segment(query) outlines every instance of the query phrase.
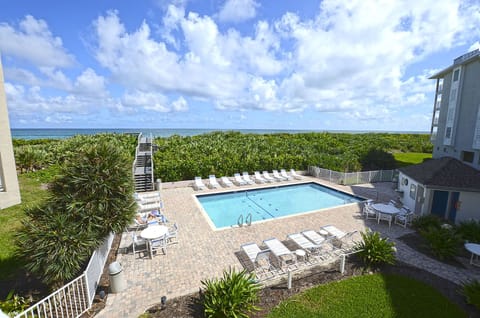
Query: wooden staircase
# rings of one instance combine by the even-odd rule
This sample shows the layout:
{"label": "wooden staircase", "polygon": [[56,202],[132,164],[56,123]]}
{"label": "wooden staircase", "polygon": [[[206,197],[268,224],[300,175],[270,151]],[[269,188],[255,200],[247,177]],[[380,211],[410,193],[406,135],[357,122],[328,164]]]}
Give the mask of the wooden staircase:
{"label": "wooden staircase", "polygon": [[154,190],[154,177],[153,156],[153,152],[152,137],[145,137],[140,133],[138,137],[138,144],[136,150],[135,158],[133,166],[133,173],[135,185],[135,192],[145,192]]}

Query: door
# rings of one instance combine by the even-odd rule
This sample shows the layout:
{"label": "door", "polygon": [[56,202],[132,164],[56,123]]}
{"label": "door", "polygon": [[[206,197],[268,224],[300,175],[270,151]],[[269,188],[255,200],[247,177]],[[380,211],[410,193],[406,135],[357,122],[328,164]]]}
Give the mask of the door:
{"label": "door", "polygon": [[421,213],[424,201],[424,187],[420,185],[418,185],[417,188],[417,192],[415,206],[414,213],[418,215],[422,214]]}
{"label": "door", "polygon": [[447,191],[443,191],[435,190],[433,196],[432,204],[431,213],[438,216],[442,218],[445,218],[447,209],[447,207],[449,192]]}
{"label": "door", "polygon": [[455,223],[456,214],[457,210],[457,204],[459,200],[459,192],[452,192],[451,197],[451,201],[450,199],[451,204],[449,213],[448,218],[448,220],[454,223]]}

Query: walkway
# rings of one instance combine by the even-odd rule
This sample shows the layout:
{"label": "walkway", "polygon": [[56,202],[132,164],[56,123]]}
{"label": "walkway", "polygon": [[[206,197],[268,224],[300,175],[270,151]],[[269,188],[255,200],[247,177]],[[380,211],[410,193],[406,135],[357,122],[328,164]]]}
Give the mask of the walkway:
{"label": "walkway", "polygon": [[[169,299],[198,291],[203,279],[221,276],[223,271],[229,267],[242,269],[242,265],[236,255],[243,243],[254,242],[260,245],[263,240],[273,237],[283,240],[288,234],[308,229],[318,229],[322,226],[332,224],[345,231],[357,230],[362,231],[369,227],[390,237],[397,243],[398,258],[408,263],[424,267],[433,272],[457,282],[462,281],[467,274],[455,268],[444,267],[439,263],[415,252],[395,239],[408,231],[398,226],[392,226],[390,230],[384,222],[379,225],[370,220],[366,222],[360,215],[360,207],[356,204],[254,224],[248,227],[215,230],[211,228],[193,197],[198,193],[213,192],[214,190],[196,191],[182,183],[182,187],[163,188],[162,193],[168,219],[179,224],[179,243],[169,247],[167,255],[157,255],[152,259],[135,257],[131,254],[118,254],[117,259],[122,265],[128,288],[120,293],[108,295],[105,309],[96,316],[101,317],[137,317],[153,304],[159,303],[161,297],[165,295]],[[378,184],[349,187],[329,184],[327,185],[352,193],[376,196],[384,200],[395,196],[391,183],[376,183]],[[128,244],[129,235],[125,234],[121,244]],[[326,183],[316,179],[310,179],[322,183]],[[308,177],[302,181],[309,181]]]}

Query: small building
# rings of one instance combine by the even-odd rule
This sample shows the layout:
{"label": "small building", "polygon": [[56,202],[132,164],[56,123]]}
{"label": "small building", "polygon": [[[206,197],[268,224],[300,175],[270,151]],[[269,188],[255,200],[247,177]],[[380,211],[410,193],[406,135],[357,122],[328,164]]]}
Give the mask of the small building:
{"label": "small building", "polygon": [[420,164],[404,167],[399,169],[399,185],[398,189],[402,203],[413,211],[418,215],[433,214],[450,221],[456,223],[473,219],[480,220],[480,171],[452,157],[445,157],[438,159],[434,159],[428,160]]}
{"label": "small building", "polygon": [[16,167],[12,144],[8,113],[6,102],[6,96],[4,86],[4,81],[1,60],[0,62],[0,209],[3,209],[21,202],[18,180],[16,171]]}

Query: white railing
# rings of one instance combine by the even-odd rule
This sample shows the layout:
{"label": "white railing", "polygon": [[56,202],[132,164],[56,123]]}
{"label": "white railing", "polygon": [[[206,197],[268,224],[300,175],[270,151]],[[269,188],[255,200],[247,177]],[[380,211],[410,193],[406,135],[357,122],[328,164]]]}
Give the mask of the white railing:
{"label": "white railing", "polygon": [[69,283],[22,312],[16,315],[15,318],[32,317],[38,318],[45,317],[79,317],[91,307],[99,280],[103,271],[113,240],[115,234],[111,233],[100,247],[96,249],[92,255],[85,271],[78,277]]}
{"label": "white railing", "polygon": [[386,170],[368,171],[345,173],[347,172],[339,172],[331,170],[315,167],[310,166],[308,169],[308,173],[313,176],[322,179],[326,180],[333,183],[347,185],[360,184],[365,183],[386,182],[393,181],[396,175],[395,170]]}

